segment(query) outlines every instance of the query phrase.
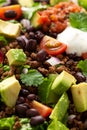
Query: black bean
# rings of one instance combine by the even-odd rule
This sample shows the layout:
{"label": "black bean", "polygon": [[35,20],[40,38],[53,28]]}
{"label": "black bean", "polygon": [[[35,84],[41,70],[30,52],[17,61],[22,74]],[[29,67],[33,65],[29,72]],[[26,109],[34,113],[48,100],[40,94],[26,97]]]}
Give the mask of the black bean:
{"label": "black bean", "polygon": [[21,89],[20,94],[21,95],[25,97],[29,94],[29,91],[26,89]]}
{"label": "black bean", "polygon": [[42,116],[38,115],[40,116],[31,117],[30,121],[30,125],[33,126],[34,126],[44,123],[45,120]]}
{"label": "black bean", "polygon": [[28,103],[27,104],[26,102],[22,104],[27,107],[29,109],[30,108]]}
{"label": "black bean", "polygon": [[21,117],[25,117],[27,109],[28,109],[27,106],[26,106],[22,104],[18,104],[17,106],[16,104],[15,110],[17,114]]}
{"label": "black bean", "polygon": [[22,24],[24,28],[28,30],[30,26],[30,21],[27,19],[23,19],[21,20],[21,24]]}
{"label": "black bean", "polygon": [[81,72],[77,72],[75,75],[75,79],[76,78],[78,83],[83,82],[87,79],[86,78]]}
{"label": "black bean", "polygon": [[24,36],[20,36],[16,38],[17,41],[19,45],[23,48],[25,47],[26,43],[27,41],[28,43],[28,39]]}
{"label": "black bean", "polygon": [[35,37],[39,42],[44,36],[44,34],[40,31],[36,31],[35,36]]}
{"label": "black bean", "polygon": [[35,36],[34,32],[29,32],[29,37],[30,39],[34,39],[35,37]]}
{"label": "black bean", "polygon": [[27,98],[29,101],[36,100],[36,95],[34,94],[29,94],[27,97]]}
{"label": "black bean", "polygon": [[16,104],[20,104],[25,102],[25,101],[24,97],[20,96],[17,100]]}
{"label": "black bean", "polygon": [[33,26],[32,28],[31,24],[28,28],[27,32],[30,32],[35,30]]}
{"label": "black bean", "polygon": [[18,15],[17,14],[14,10],[7,10],[7,12],[6,10],[4,14],[6,18],[14,18]]}
{"label": "black bean", "polygon": [[39,115],[39,113],[36,109],[32,108],[30,110],[29,108],[26,112],[26,116],[29,117],[33,117]]}
{"label": "black bean", "polygon": [[32,39],[30,39],[29,39],[27,44],[26,42],[25,50],[31,52],[36,50],[37,43],[36,40]]}
{"label": "black bean", "polygon": [[45,61],[47,55],[48,55],[46,51],[44,50],[40,50],[37,54],[37,60],[43,62]]}

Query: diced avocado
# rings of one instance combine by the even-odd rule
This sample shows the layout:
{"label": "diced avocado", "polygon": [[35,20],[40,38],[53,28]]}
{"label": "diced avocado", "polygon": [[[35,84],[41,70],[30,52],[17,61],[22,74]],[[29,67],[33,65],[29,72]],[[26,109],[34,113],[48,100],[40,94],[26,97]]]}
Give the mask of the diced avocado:
{"label": "diced avocado", "polygon": [[15,38],[20,34],[21,28],[21,24],[19,23],[14,23],[16,24],[6,21],[0,20],[0,34],[4,35],[8,37]]}
{"label": "diced avocado", "polygon": [[26,55],[23,51],[22,49],[10,49],[6,54],[6,55],[8,59],[9,65],[21,65],[25,64],[26,60]]}
{"label": "diced avocado", "polygon": [[18,0],[19,4],[23,7],[32,7],[34,3],[34,1],[32,0]]}
{"label": "diced avocado", "polygon": [[76,108],[77,112],[83,112],[87,110],[87,83],[83,82],[75,85],[72,85],[71,90],[74,104]]}
{"label": "diced avocado", "polygon": [[48,130],[69,130],[64,124],[56,119],[54,119],[49,125],[47,129]]}
{"label": "diced avocado", "polygon": [[52,5],[52,6],[59,3],[60,2],[65,2],[66,1],[66,2],[70,0],[51,0],[50,1],[50,5]]}
{"label": "diced avocado", "polygon": [[57,119],[58,121],[62,121],[62,120],[66,113],[69,106],[69,99],[67,93],[63,93],[63,94],[58,101],[53,110],[50,116],[50,119],[54,120],[52,119]]}
{"label": "diced avocado", "polygon": [[3,80],[0,84],[0,93],[2,101],[9,107],[14,107],[14,106],[16,103],[16,101],[18,97],[21,87],[18,80],[16,79],[14,75],[8,78]]}
{"label": "diced avocado", "polygon": [[36,14],[35,12],[31,19],[31,25],[36,28],[40,27],[42,25],[39,23],[40,15],[37,11]]}
{"label": "diced avocado", "polygon": [[76,81],[75,77],[68,73],[69,72],[63,71],[57,76],[57,77],[54,81],[52,85],[52,89],[56,94],[60,95],[64,93],[66,91],[71,87],[71,85],[76,83]]}

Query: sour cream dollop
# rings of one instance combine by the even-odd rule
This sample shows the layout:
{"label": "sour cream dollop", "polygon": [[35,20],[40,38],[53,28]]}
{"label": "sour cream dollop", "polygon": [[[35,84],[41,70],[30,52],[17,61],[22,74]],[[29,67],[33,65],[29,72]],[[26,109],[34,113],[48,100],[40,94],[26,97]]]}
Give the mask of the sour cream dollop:
{"label": "sour cream dollop", "polygon": [[76,56],[81,56],[83,52],[84,53],[87,52],[87,32],[82,31],[78,29],[74,28],[70,26],[66,28],[62,33],[58,34],[57,39],[59,41],[66,44],[67,46],[66,53],[68,54],[72,54],[76,53],[78,55]]}

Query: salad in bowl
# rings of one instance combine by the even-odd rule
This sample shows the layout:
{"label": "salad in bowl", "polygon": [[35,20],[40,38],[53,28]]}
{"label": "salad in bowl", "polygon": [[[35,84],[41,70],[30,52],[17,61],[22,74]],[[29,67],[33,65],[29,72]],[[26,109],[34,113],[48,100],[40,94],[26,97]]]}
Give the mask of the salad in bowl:
{"label": "salad in bowl", "polygon": [[1,0],[0,5],[0,130],[87,130],[87,4],[86,0],[79,0],[77,1],[71,0],[11,0]]}

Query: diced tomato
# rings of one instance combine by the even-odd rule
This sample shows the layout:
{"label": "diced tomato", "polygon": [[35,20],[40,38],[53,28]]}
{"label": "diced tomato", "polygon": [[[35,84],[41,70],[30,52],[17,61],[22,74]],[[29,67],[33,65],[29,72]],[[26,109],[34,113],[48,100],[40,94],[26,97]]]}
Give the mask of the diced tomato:
{"label": "diced tomato", "polygon": [[50,22],[47,15],[43,15],[39,18],[38,22],[41,24],[47,23],[46,24]]}
{"label": "diced tomato", "polygon": [[67,45],[60,42],[55,39],[48,36],[44,36],[44,37],[41,41],[40,45],[41,49],[44,49],[48,54],[53,55],[58,55],[62,53],[66,50],[67,46]]}
{"label": "diced tomato", "polygon": [[51,113],[52,112],[52,108],[49,107],[35,100],[33,100],[30,104],[31,107],[36,109],[44,118],[48,117]]}

